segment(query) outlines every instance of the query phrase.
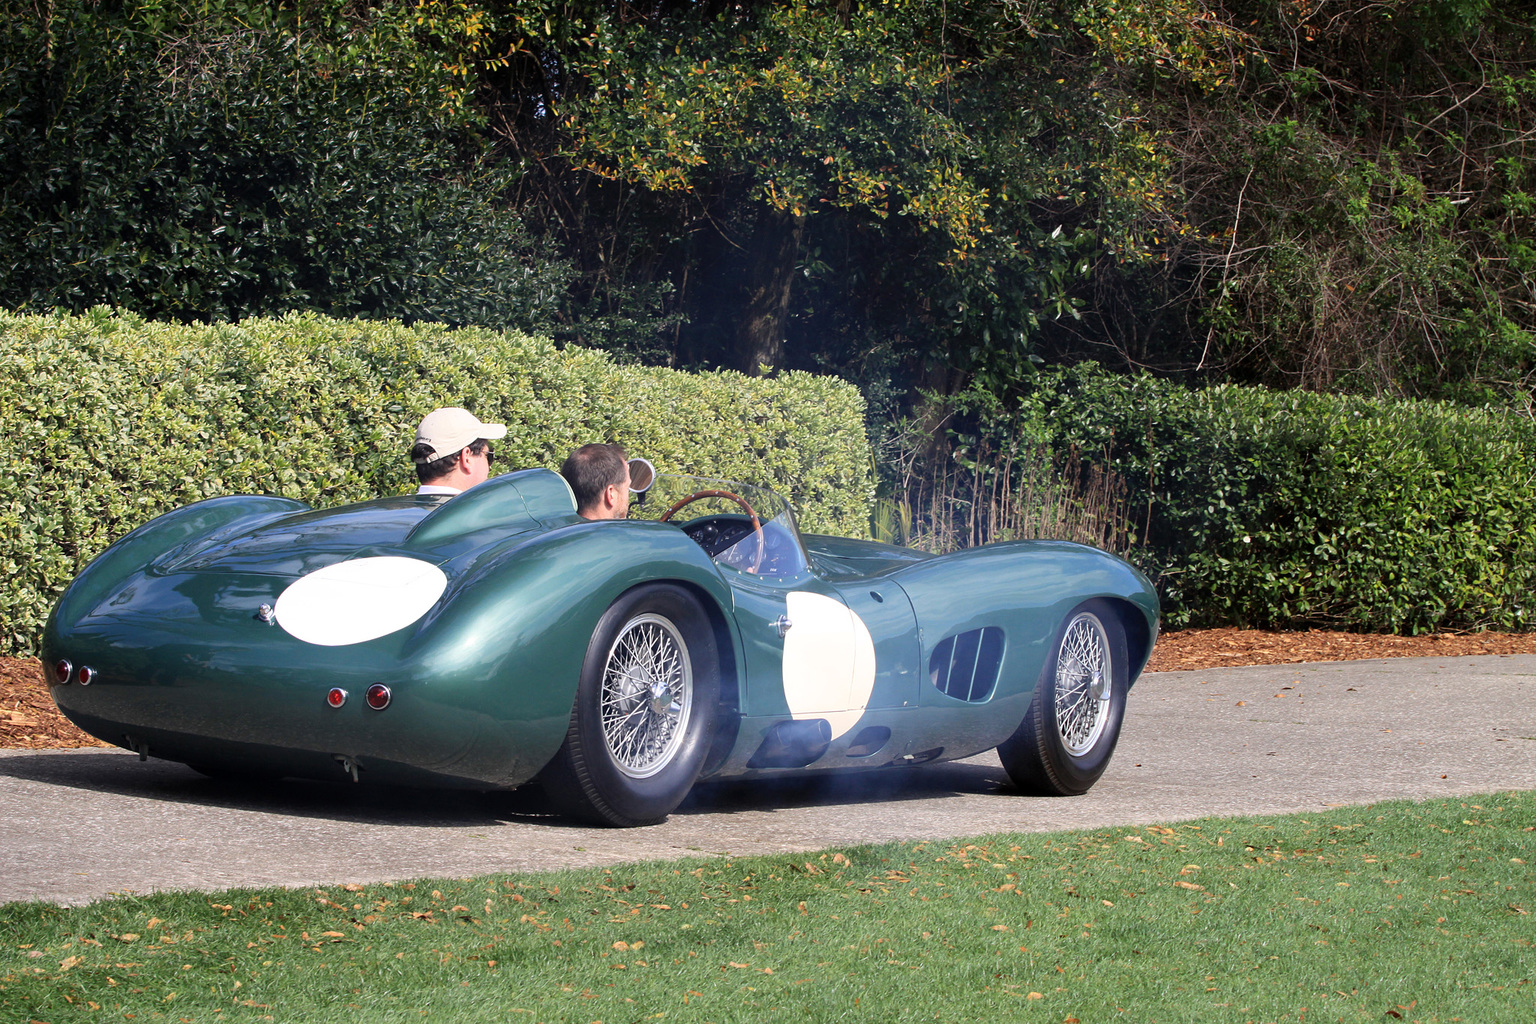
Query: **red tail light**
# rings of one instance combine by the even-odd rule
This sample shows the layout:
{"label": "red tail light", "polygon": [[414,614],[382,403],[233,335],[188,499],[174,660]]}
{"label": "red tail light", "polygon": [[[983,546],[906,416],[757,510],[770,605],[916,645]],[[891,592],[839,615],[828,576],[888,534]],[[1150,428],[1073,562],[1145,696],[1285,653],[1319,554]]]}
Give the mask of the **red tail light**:
{"label": "red tail light", "polygon": [[366,700],[370,707],[376,710],[381,710],[387,707],[391,700],[391,690],[382,683],[375,683],[369,687],[366,693]]}
{"label": "red tail light", "polygon": [[77,675],[77,679],[80,685],[84,686],[88,686],[96,679],[97,675],[96,671],[88,666],[81,666],[78,671]]}
{"label": "red tail light", "polygon": [[328,704],[333,708],[339,708],[344,705],[348,697],[347,691],[339,687],[335,687],[329,690],[326,699]]}
{"label": "red tail light", "polygon": [[55,680],[59,684],[66,684],[70,682],[73,671],[73,664],[67,659],[60,659],[53,666]]}

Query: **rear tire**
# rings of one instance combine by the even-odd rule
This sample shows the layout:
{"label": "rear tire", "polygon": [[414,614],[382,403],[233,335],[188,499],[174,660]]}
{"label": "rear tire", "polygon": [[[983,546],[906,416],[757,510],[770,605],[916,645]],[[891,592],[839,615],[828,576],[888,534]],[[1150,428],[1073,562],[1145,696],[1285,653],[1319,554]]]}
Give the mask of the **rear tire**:
{"label": "rear tire", "polygon": [[1000,759],[1013,782],[1024,792],[1040,795],[1079,795],[1087,792],[1107,768],[1119,735],[1129,683],[1129,665],[1124,628],[1110,604],[1096,598],[1073,609],[1058,630],[1029,708],[1015,734],[997,748]]}
{"label": "rear tire", "polygon": [[595,628],[585,657],[566,739],[541,777],[547,793],[561,812],[602,825],[628,827],[659,823],[684,799],[699,775],[710,747],[720,694],[720,657],[707,614],[693,594],[674,584],[647,584],[625,593],[607,610]]}

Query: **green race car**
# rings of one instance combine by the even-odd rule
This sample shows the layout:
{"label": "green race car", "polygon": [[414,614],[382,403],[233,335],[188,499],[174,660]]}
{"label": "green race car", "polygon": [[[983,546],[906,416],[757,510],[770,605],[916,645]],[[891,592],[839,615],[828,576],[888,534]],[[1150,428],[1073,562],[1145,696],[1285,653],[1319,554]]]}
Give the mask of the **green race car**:
{"label": "green race car", "polygon": [[1000,543],[940,556],[868,541],[799,534],[788,504],[770,490],[682,476],[660,476],[625,521],[582,520],[563,478],[535,468],[501,475],[454,498],[409,495],[319,511],[283,497],[212,498],[159,517],[122,538],[80,573],[49,618],[43,645],[45,671],[58,707],[77,725],[106,741],[218,775],[288,776],[496,790],[538,780],[566,813],[621,827],[662,821],[698,779],[895,768],[966,757],[996,747],[1010,778],[1029,793],[1082,794],[1102,775],[1116,744],[1129,687],[1146,663],[1158,633],[1159,605],[1149,581],[1124,561],[1091,547],[1049,540]]}

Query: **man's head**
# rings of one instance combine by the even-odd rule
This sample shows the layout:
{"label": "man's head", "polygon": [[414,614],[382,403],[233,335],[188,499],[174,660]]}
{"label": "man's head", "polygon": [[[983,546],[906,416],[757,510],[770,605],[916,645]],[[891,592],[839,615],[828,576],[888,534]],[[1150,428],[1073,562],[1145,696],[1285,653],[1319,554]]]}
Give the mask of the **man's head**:
{"label": "man's head", "polygon": [[624,519],[629,511],[630,483],[627,453],[617,444],[591,443],[575,449],[562,465],[560,471],[571,487],[576,499],[578,514],[587,519]]}
{"label": "man's head", "polygon": [[488,441],[503,438],[507,432],[506,425],[483,423],[466,409],[445,406],[428,414],[420,423],[410,455],[421,483],[444,485],[464,490],[487,479],[495,457]]}

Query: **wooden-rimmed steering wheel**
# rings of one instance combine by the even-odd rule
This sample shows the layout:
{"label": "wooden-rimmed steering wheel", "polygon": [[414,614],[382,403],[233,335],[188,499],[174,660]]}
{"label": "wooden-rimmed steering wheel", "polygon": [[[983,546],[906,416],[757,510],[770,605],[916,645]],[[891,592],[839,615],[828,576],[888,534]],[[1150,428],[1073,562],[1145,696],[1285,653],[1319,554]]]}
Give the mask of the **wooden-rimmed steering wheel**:
{"label": "wooden-rimmed steering wheel", "polygon": [[756,551],[750,566],[746,571],[752,574],[757,574],[764,557],[766,546],[765,537],[758,514],[746,500],[732,491],[710,489],[697,491],[676,502],[658,517],[658,521],[665,522],[686,505],[705,498],[723,498],[735,502],[748,516],[756,541]]}

